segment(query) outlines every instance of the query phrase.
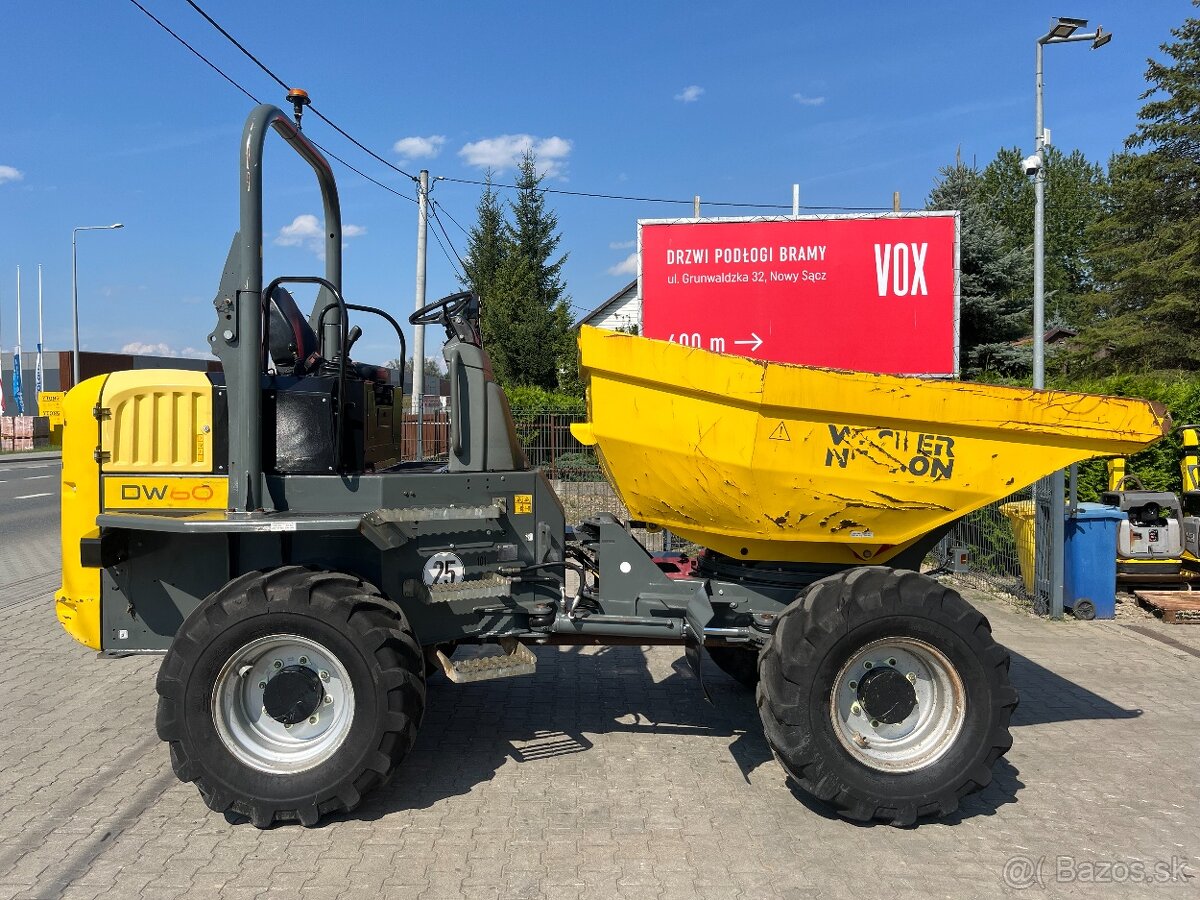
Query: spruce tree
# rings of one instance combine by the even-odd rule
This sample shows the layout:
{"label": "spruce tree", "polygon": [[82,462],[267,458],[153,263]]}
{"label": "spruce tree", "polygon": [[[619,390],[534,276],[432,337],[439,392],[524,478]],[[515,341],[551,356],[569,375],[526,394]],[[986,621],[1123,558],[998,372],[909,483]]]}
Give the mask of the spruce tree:
{"label": "spruce tree", "polygon": [[490,171],[476,210],[477,218],[468,238],[464,283],[479,294],[481,301],[481,332],[498,380],[506,386],[528,386],[579,393],[573,323],[561,270],[568,256],[555,254],[561,241],[556,214],[547,207],[533,152],[528,152],[520,161],[514,200],[507,205],[511,221],[494,190]]}
{"label": "spruce tree", "polygon": [[1023,353],[1011,345],[1028,330],[1031,301],[1023,286],[1029,276],[1029,258],[1019,247],[1014,247],[1006,229],[990,215],[981,195],[981,174],[976,168],[963,164],[961,160],[940,170],[940,176],[927,201],[926,208],[932,210],[958,210],[960,214],[960,369],[968,377],[988,370],[1010,375],[1020,375],[1028,366]]}
{"label": "spruce tree", "polygon": [[510,251],[502,205],[492,185],[494,173],[488,169],[485,178],[485,186],[476,208],[476,222],[469,233],[464,264],[463,285],[478,294],[481,301],[481,329],[485,343],[490,343],[504,334],[498,326],[498,320],[505,317],[502,308],[506,298],[497,291],[498,274]]}
{"label": "spruce tree", "polygon": [[541,187],[544,176],[538,173],[535,155],[530,151],[523,155],[518,168],[516,197],[510,202],[511,219],[507,228],[507,237],[513,254],[523,261],[524,269],[515,269],[511,276],[532,279],[532,294],[518,305],[522,318],[520,332],[525,339],[522,345],[509,353],[514,383],[536,386],[551,390],[571,386],[576,352],[568,296],[560,274],[568,254],[556,255],[561,240],[557,215],[547,207],[545,194]]}
{"label": "spruce tree", "polygon": [[1161,45],[1167,61],[1148,60],[1147,85],[1136,131],[1126,140],[1125,152],[1115,155],[1109,164],[1110,194],[1108,215],[1093,228],[1098,248],[1094,260],[1101,290],[1092,307],[1093,320],[1081,338],[1087,352],[1086,365],[1094,371],[1134,371],[1173,368],[1200,369],[1200,193],[1200,19],[1192,17],[1171,32],[1178,40]]}

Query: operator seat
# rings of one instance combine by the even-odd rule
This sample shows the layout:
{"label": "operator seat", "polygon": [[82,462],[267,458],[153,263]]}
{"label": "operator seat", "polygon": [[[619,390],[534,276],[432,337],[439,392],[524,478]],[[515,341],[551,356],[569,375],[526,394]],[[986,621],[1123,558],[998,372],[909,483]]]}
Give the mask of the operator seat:
{"label": "operator seat", "polygon": [[290,292],[280,285],[272,291],[269,330],[270,337],[269,348],[271,357],[280,373],[300,376],[311,373],[318,369],[324,360],[319,351],[319,340],[306,317],[302,314]]}
{"label": "operator seat", "polygon": [[[278,372],[295,376],[320,374],[326,361],[319,351],[320,342],[308,319],[300,310],[291,293],[281,285],[272,292],[270,316],[270,354]],[[348,360],[346,368],[348,373],[362,380],[389,383],[390,371],[385,367]],[[336,373],[336,364],[330,364],[324,374]]]}

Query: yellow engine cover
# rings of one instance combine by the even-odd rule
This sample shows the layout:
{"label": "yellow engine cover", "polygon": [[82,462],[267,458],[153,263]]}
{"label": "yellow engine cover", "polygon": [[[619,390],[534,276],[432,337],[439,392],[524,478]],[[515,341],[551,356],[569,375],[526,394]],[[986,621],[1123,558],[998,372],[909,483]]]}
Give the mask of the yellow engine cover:
{"label": "yellow engine cover", "polygon": [[61,538],[62,545],[63,586],[56,596],[58,616],[65,629],[84,645],[102,650],[100,615],[101,592],[100,569],[82,565],[80,550],[82,539],[99,537],[96,518],[103,511],[226,509],[228,479],[223,471],[214,471],[213,387],[204,372],[180,370],[131,370],[88,379],[66,394],[64,405]]}
{"label": "yellow engine cover", "polygon": [[212,384],[203,372],[177,370],[134,370],[112,373],[105,382],[100,405],[106,412],[101,424],[101,450],[108,454],[105,466],[107,472],[207,473],[212,471]]}

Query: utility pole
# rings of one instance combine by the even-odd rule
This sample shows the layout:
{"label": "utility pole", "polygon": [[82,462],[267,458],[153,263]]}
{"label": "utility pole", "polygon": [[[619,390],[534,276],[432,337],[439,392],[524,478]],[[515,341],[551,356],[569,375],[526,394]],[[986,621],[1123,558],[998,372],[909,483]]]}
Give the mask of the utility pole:
{"label": "utility pole", "polygon": [[800,199],[800,186],[798,183],[794,183],[792,187],[792,213],[793,217],[799,217]]}
{"label": "utility pole", "polygon": [[893,212],[897,213],[901,212],[901,195],[899,191],[893,191]]}
{"label": "utility pole", "polygon": [[[415,308],[419,309],[425,305],[426,289],[426,257],[427,239],[429,172],[423,169],[419,172],[418,201],[418,225],[416,271]],[[425,326],[417,323],[414,327],[414,345],[412,387],[413,411],[417,416],[416,453],[418,459],[423,459],[423,434],[424,350]]]}

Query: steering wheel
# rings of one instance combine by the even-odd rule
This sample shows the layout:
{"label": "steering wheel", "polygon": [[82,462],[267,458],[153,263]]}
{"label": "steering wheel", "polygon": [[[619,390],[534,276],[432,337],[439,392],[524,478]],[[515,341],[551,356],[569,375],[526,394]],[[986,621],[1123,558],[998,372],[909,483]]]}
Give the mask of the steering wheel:
{"label": "steering wheel", "polygon": [[462,291],[444,297],[420,308],[409,316],[409,323],[415,325],[435,325],[440,324],[447,325],[454,316],[468,308],[474,297],[473,291]]}

